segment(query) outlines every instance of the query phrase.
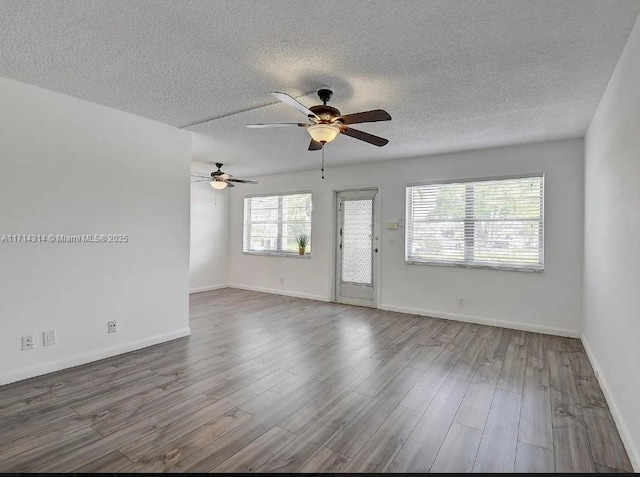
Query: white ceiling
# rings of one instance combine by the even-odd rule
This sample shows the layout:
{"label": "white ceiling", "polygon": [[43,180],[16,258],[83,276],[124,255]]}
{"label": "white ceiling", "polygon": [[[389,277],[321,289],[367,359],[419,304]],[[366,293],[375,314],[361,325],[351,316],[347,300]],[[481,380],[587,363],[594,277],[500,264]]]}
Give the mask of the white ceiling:
{"label": "white ceiling", "polygon": [[[6,0],[0,1],[0,75],[181,127],[211,118],[223,117],[188,129],[206,136],[197,141],[198,161],[222,161],[235,176],[318,168],[320,152],[306,152],[310,138],[302,128],[262,130],[244,128],[245,123],[305,121],[302,115],[280,103],[237,114],[232,113],[274,102],[268,91],[281,91],[297,96],[326,84],[335,90],[331,104],[346,114],[376,108],[386,109],[394,118],[390,122],[361,125],[361,129],[390,139],[389,145],[379,148],[342,135],[326,147],[327,166],[427,155],[432,153],[561,138],[583,136],[640,9],[640,0],[404,0],[400,1],[326,0],[315,2],[291,0],[181,0],[74,0],[42,1]],[[299,100],[308,106],[319,103],[314,93]]]}

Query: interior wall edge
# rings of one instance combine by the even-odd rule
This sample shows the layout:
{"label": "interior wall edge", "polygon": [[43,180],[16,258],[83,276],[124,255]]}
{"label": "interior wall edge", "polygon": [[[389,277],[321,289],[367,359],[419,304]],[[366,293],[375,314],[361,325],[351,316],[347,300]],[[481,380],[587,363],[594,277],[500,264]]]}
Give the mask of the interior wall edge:
{"label": "interior wall edge", "polygon": [[[389,304],[380,304],[379,309],[382,310],[443,319],[498,327],[574,338],[581,338],[581,330],[568,329],[537,325],[528,324],[515,321],[506,321],[487,318],[479,316],[459,314],[430,310],[398,306]],[[305,293],[239,284],[229,284],[228,287],[238,289],[288,296],[299,298],[328,302],[333,300],[329,297]]]}
{"label": "interior wall edge", "polygon": [[131,342],[124,343],[113,347],[105,348],[81,355],[69,357],[59,360],[5,373],[0,375],[0,386],[42,375],[89,363],[134,351],[151,346],[188,336],[191,334],[191,328],[185,328]]}
{"label": "interior wall edge", "polygon": [[189,294],[191,294],[203,292],[216,290],[226,288],[230,286],[226,283],[223,284],[221,284],[205,286],[193,288],[189,290]]}
{"label": "interior wall edge", "polygon": [[579,330],[568,329],[523,323],[515,321],[509,321],[497,320],[480,316],[460,314],[405,307],[393,305],[381,304],[380,309],[384,310],[442,319],[472,323],[510,329],[540,333],[573,338],[580,337],[581,333]]}
{"label": "interior wall edge", "polygon": [[238,289],[267,293],[281,295],[326,302],[330,302],[331,298],[325,296],[292,291],[251,286],[250,285],[234,284],[229,284],[228,287]]}
{"label": "interior wall edge", "polygon": [[606,400],[608,406],[613,418],[635,473],[640,472],[640,446],[636,445],[633,440],[632,435],[628,428],[607,381],[596,358],[589,345],[585,335],[581,333],[580,337],[588,359],[592,366],[594,373]]}

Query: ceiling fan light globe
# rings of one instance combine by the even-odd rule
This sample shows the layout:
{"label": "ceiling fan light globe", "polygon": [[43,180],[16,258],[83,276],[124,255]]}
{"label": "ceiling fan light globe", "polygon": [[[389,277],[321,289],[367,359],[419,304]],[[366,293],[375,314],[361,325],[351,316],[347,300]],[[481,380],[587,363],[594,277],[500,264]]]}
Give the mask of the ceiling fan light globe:
{"label": "ceiling fan light globe", "polygon": [[224,173],[219,177],[223,180],[226,180],[230,178],[232,176],[228,175],[230,174]]}
{"label": "ceiling fan light globe", "polygon": [[214,189],[219,190],[225,189],[227,187],[227,183],[223,181],[215,180],[214,180],[210,182],[210,184]]}
{"label": "ceiling fan light globe", "polygon": [[309,126],[307,130],[313,139],[318,142],[324,143],[328,143],[334,140],[340,132],[340,128],[334,125],[321,123]]}

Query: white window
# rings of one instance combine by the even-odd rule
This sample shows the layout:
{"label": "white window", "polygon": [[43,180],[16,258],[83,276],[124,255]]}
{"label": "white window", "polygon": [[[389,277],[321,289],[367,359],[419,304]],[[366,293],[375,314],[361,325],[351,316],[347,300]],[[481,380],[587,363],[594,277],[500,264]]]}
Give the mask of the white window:
{"label": "white window", "polygon": [[290,255],[298,255],[297,237],[301,234],[306,234],[310,240],[305,251],[310,255],[311,247],[311,215],[312,209],[311,192],[274,195],[250,196],[244,198],[244,232],[243,251],[247,253],[256,253]]}
{"label": "white window", "polygon": [[523,270],[544,270],[543,237],[544,178],[542,174],[526,177],[431,183],[407,186],[406,193],[406,225],[405,262],[412,263],[455,265]]}

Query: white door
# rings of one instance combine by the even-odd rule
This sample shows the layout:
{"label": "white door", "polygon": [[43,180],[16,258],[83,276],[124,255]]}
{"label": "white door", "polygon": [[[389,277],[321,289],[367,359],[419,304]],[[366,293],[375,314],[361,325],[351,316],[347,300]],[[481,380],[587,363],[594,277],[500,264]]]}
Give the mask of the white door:
{"label": "white door", "polygon": [[376,307],[376,262],[375,255],[378,251],[378,238],[376,234],[375,213],[377,189],[372,189],[362,190],[345,191],[337,193],[337,209],[336,272],[336,301],[348,304]]}

